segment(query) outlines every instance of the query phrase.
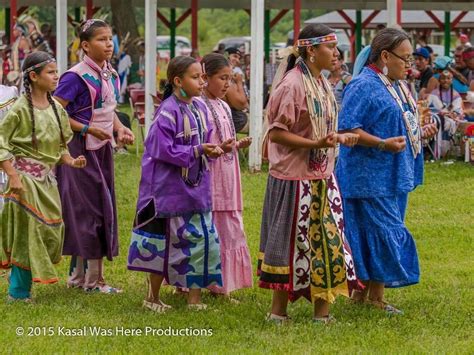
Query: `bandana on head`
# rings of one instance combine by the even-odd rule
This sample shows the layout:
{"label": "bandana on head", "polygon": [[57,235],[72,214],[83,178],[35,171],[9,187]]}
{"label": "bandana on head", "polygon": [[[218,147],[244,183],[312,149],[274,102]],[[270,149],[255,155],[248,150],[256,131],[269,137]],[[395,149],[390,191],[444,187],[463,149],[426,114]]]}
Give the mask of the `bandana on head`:
{"label": "bandana on head", "polygon": [[299,39],[297,42],[296,46],[299,47],[303,47],[312,46],[325,43],[333,43],[337,42],[337,37],[335,33],[333,33],[323,36],[306,39]]}
{"label": "bandana on head", "polygon": [[472,51],[464,52],[462,56],[463,60],[468,60],[474,57],[474,50],[470,50]]}

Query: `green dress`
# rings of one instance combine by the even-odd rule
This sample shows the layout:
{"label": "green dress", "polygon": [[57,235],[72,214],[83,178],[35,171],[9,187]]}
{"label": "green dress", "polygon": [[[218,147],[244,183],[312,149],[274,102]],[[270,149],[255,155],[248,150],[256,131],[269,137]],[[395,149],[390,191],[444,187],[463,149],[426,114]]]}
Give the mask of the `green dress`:
{"label": "green dress", "polygon": [[[5,268],[15,265],[26,270],[31,270],[33,281],[44,283],[52,283],[59,280],[54,265],[61,260],[62,249],[64,237],[64,226],[62,218],[61,203],[56,181],[53,173],[55,165],[59,162],[62,155],[68,153],[67,147],[61,145],[60,129],[52,107],[42,110],[34,108],[36,138],[38,142],[38,150],[34,149],[32,145],[32,124],[26,97],[21,96],[0,123],[0,161],[11,160],[19,174],[25,191],[19,195],[11,193],[8,187],[0,193],[6,202],[0,216],[1,221],[0,234],[1,246],[0,250],[1,266]],[[60,104],[56,102],[64,137],[67,143],[73,137],[67,114]]]}

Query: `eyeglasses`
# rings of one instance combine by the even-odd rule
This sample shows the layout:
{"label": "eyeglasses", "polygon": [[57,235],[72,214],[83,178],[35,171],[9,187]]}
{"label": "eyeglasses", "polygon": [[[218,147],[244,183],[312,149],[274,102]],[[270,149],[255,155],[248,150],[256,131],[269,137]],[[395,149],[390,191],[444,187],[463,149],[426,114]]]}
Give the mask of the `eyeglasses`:
{"label": "eyeglasses", "polygon": [[387,51],[396,57],[404,61],[405,65],[409,65],[413,64],[415,60],[413,60],[415,59],[411,56],[407,58],[404,58],[391,51]]}

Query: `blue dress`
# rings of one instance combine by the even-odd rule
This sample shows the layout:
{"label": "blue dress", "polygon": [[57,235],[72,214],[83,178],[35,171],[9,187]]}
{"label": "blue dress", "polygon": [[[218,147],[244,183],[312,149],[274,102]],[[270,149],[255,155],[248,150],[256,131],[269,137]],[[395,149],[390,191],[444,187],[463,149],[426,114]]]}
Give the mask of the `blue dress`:
{"label": "blue dress", "polygon": [[[404,151],[396,154],[372,148],[360,146],[349,148],[341,146],[336,172],[344,202],[346,234],[353,253],[357,277],[362,280],[369,280],[383,283],[388,287],[399,287],[417,283],[419,279],[419,265],[415,243],[404,223],[408,194],[423,182],[423,158],[421,153],[415,158],[411,149],[401,109],[378,76],[372,69],[365,67],[361,74],[350,82],[343,95],[342,109],[339,115],[339,131],[360,128],[372,135],[382,138],[405,136],[407,140],[407,146]],[[404,111],[409,110],[409,106],[405,104]]]}

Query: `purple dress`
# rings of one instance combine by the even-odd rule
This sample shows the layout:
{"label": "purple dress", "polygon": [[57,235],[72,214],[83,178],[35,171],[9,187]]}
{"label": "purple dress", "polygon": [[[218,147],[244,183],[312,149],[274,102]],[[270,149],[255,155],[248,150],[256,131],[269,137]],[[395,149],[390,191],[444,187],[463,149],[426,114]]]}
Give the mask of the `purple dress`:
{"label": "purple dress", "polygon": [[[193,114],[187,105],[179,101],[172,96],[161,104],[155,115],[155,122],[151,127],[145,142],[145,149],[142,160],[142,175],[140,183],[137,209],[138,213],[152,200],[158,217],[169,217],[178,216],[188,213],[210,212],[212,208],[212,204],[209,172],[201,168],[201,158],[196,158],[194,151],[201,143],[209,142],[210,130],[203,131],[203,142],[199,142],[198,128],[194,124],[194,120],[190,120],[191,124],[191,135],[189,143],[184,137],[184,122],[181,110],[190,118]],[[194,187],[186,184],[182,177],[182,168],[189,168],[189,180],[197,180],[201,174],[199,186]],[[207,109],[201,101],[193,100],[194,106],[204,118],[207,126]]]}
{"label": "purple dress", "polygon": [[145,143],[145,150],[142,160],[142,170],[136,216],[129,250],[128,265],[129,270],[150,272],[162,275],[170,285],[189,288],[203,288],[214,285],[222,286],[220,255],[218,238],[212,218],[212,206],[210,180],[210,174],[207,168],[207,160],[203,155],[202,144],[209,142],[210,133],[206,107],[202,102],[195,100],[189,105],[172,96],[162,103],[157,111]]}
{"label": "purple dress", "polygon": [[[76,169],[65,166],[58,167],[57,176],[66,230],[63,251],[63,255],[79,256],[85,259],[102,259],[105,255],[109,260],[118,255],[117,213],[114,186],[114,166],[112,145],[108,143],[99,149],[95,150],[87,150],[85,146],[85,138],[76,131],[72,140],[68,145],[72,157],[84,155],[87,160],[87,166],[83,169]],[[61,78],[54,95],[70,103],[65,107],[70,117],[84,124],[88,124],[92,115],[92,105],[88,87],[76,73],[66,72]],[[94,104],[94,109],[102,103],[100,96]]]}

